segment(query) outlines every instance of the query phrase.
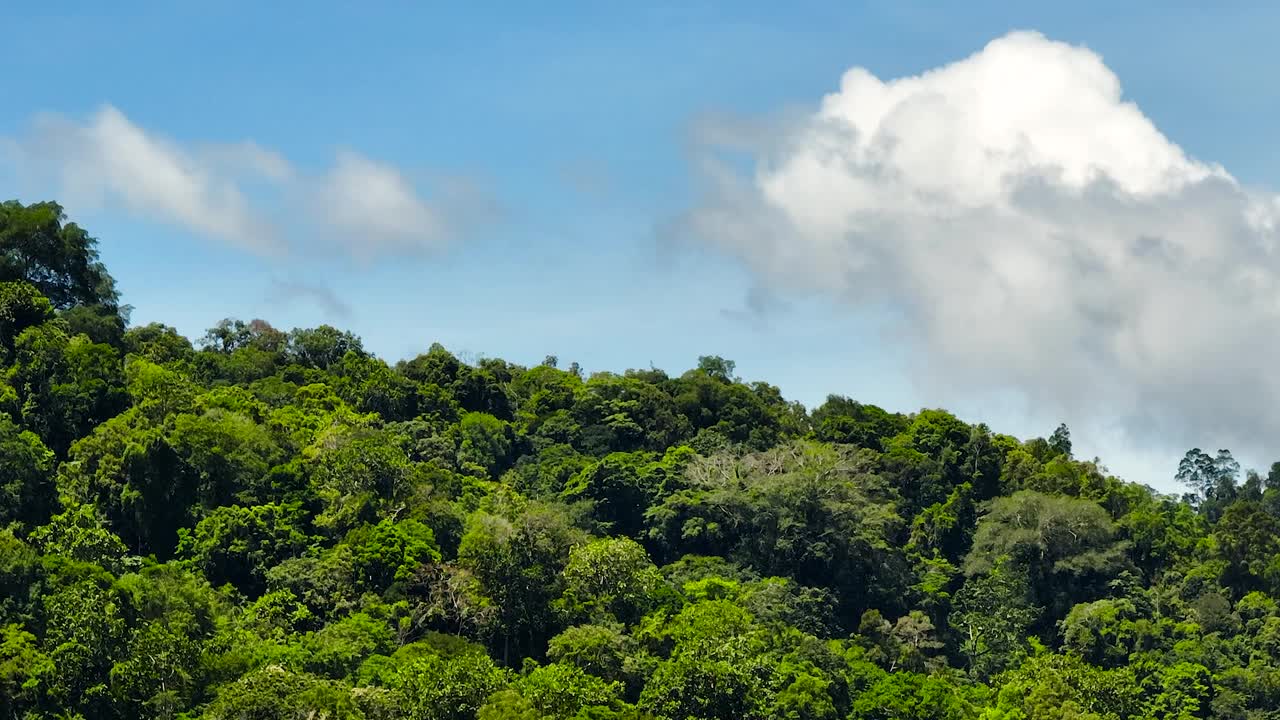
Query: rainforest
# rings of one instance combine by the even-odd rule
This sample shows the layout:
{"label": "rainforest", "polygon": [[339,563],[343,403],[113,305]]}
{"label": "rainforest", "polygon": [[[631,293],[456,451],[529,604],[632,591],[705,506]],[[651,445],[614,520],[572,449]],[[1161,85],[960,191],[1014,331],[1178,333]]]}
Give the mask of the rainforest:
{"label": "rainforest", "polygon": [[787,400],[774,384],[738,378],[733,361],[709,354],[687,371],[582,368],[553,356],[528,367],[495,358],[461,359],[427,337],[418,356],[390,362],[365,351],[359,337],[330,325],[282,330],[261,319],[225,319],[193,341],[165,324],[134,325],[92,236],[54,202],[0,205],[0,718],[69,718],[554,720],[1070,720],[1280,718],[1280,467],[1244,471],[1228,450],[1194,448],[1170,467],[1169,494],[1111,476],[1101,460],[1076,457],[1067,426],[1019,439],[937,408],[902,414],[834,394],[816,409]]}

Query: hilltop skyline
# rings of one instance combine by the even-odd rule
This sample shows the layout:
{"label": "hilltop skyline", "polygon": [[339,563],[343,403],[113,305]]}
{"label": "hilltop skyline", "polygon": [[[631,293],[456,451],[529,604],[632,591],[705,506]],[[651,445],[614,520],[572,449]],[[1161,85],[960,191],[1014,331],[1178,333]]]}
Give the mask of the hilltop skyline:
{"label": "hilltop skyline", "polygon": [[39,68],[10,79],[10,102],[0,109],[0,197],[57,201],[96,238],[136,323],[163,321],[196,338],[223,317],[262,318],[281,328],[329,323],[360,335],[369,349],[394,362],[439,342],[454,351],[534,363],[549,354],[593,370],[619,371],[645,362],[679,372],[709,353],[733,359],[744,378],[768,380],[811,408],[832,392],[904,412],[939,406],[1027,438],[1069,423],[1082,456],[1098,455],[1119,476],[1167,490],[1186,447],[1231,447],[1248,467],[1270,464],[1265,442],[1280,425],[1267,363],[1276,282],[1271,116],[1280,102],[1258,75],[1279,54],[1263,31],[1280,11],[1270,8],[1205,11],[1136,3],[1098,23],[1100,2],[1052,11],[978,3],[944,13],[911,3],[802,3],[784,13],[765,4],[660,4],[611,13],[581,3],[529,10],[479,6],[443,14],[389,4],[358,12],[323,3],[305,15],[229,2],[215,8],[17,9],[14,26],[29,28],[0,51],[5,66]]}

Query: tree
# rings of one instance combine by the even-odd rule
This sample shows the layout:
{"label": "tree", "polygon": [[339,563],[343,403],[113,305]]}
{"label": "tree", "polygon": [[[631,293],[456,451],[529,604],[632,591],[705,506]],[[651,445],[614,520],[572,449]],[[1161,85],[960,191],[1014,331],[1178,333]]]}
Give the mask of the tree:
{"label": "tree", "polygon": [[338,364],[349,351],[359,355],[363,354],[362,342],[357,337],[348,332],[344,332],[328,325],[322,325],[313,329],[295,329],[288,334],[288,352],[295,361],[305,366],[321,369],[326,369]]}
{"label": "tree", "polygon": [[1025,572],[1000,562],[982,575],[968,579],[955,597],[955,609],[950,619],[953,630],[957,633],[961,650],[967,660],[970,675],[985,680],[1014,663],[1025,650],[1027,636],[1040,611],[1032,604],[1031,587]]}
{"label": "tree", "polygon": [[715,379],[728,383],[734,381],[734,372],[736,365],[734,361],[725,359],[718,356],[699,356],[697,368],[698,370]]}
{"label": "tree", "polygon": [[99,566],[113,573],[120,573],[133,564],[129,556],[129,549],[119,537],[106,527],[92,505],[75,504],[50,519],[49,523],[35,529],[29,538],[46,555],[74,560]]}
{"label": "tree", "polygon": [[396,688],[406,697],[409,716],[426,720],[470,720],[490,696],[503,687],[507,680],[507,673],[482,653],[473,652],[451,657],[429,655],[407,665],[399,674]]}
{"label": "tree", "polygon": [[931,676],[913,673],[895,673],[881,678],[854,702],[851,717],[862,718],[869,720],[961,720],[976,717],[976,709],[962,689],[954,685],[944,676]]}
{"label": "tree", "polygon": [[124,410],[127,398],[123,385],[122,362],[115,348],[93,342],[84,335],[69,336],[64,323],[50,322],[23,330],[15,342],[14,363],[9,372],[9,380],[22,402],[22,421],[36,432],[49,447],[60,454],[66,453],[73,442],[89,433],[93,428]]}
{"label": "tree", "polygon": [[21,429],[6,415],[0,415],[0,527],[16,522],[31,528],[46,522],[55,507],[56,493],[52,475],[55,457],[35,433]]}
{"label": "tree", "polygon": [[1213,536],[1218,556],[1227,562],[1223,580],[1227,586],[1248,590],[1263,589],[1280,590],[1280,562],[1276,561],[1280,553],[1280,519],[1264,511],[1258,502],[1240,501],[1229,506],[1216,526]]}
{"label": "tree", "polygon": [[1049,439],[1049,446],[1055,454],[1071,459],[1072,445],[1069,428],[1064,424],[1059,424]]}
{"label": "tree", "polygon": [[663,579],[640,544],[628,538],[598,540],[572,548],[569,559],[562,573],[565,587],[561,605],[569,616],[576,619],[599,620],[605,615],[628,624],[636,621],[653,605],[658,596],[657,590]]}
{"label": "tree", "polygon": [[26,329],[40,325],[52,319],[54,315],[52,304],[34,285],[23,281],[0,282],[0,343],[10,354],[13,350],[17,337]]}
{"label": "tree", "polygon": [[491,599],[497,609],[499,635],[496,646],[504,663],[510,663],[513,650],[519,656],[541,654],[547,640],[558,631],[552,602],[564,592],[563,571],[568,561],[571,548],[579,542],[581,535],[568,521],[566,516],[552,508],[534,505],[510,519],[486,513],[478,513],[471,518],[458,552],[458,563],[475,575],[485,596]]}
{"label": "tree", "polygon": [[386,518],[375,525],[365,525],[350,532],[344,542],[353,548],[354,569],[361,587],[374,592],[384,592],[391,584],[409,582],[421,565],[440,561],[440,553],[432,530],[416,520],[410,519],[396,521]]}
{"label": "tree", "polygon": [[702,659],[686,654],[679,654],[660,664],[651,677],[638,702],[639,708],[662,720],[684,720],[688,718],[703,718],[709,720],[765,720],[764,689],[749,663],[732,659]]}
{"label": "tree", "polygon": [[293,671],[277,665],[269,665],[248,673],[221,689],[212,703],[206,708],[202,717],[206,720],[237,720],[244,718],[322,717],[334,720],[363,720],[364,714],[360,711],[352,689],[340,683]]}
{"label": "tree", "polygon": [[586,673],[576,666],[569,664],[554,663],[535,667],[513,682],[510,690],[491,697],[488,703],[479,710],[478,718],[498,718],[521,717],[513,712],[533,712],[522,716],[549,720],[573,720],[584,716],[593,717],[600,711],[610,711],[621,707],[622,683],[610,682]]}
{"label": "tree", "polygon": [[223,320],[197,348],[168,325],[128,328],[112,295],[86,296],[72,264],[55,267],[64,240],[91,263],[93,247],[52,208],[6,205],[0,222],[0,707],[0,717],[75,720],[309,718],[316,720],[708,720],[1121,720],[1271,717],[1280,705],[1280,470],[1245,473],[1228,451],[1187,453],[1178,474],[1195,492],[1179,498],[1112,477],[1099,462],[1074,459],[1068,427],[1024,442],[936,408],[903,415],[834,395],[811,414],[768,382],[743,383],[729,360],[708,356],[676,376],[652,367],[591,375],[550,357],[532,368],[493,358],[459,359],[440,346],[393,366],[363,349],[357,336],[330,326],[282,332],[263,320]]}
{"label": "tree", "polygon": [[815,438],[828,442],[846,443],[882,451],[887,441],[906,430],[909,421],[903,416],[890,413],[874,405],[865,405],[841,396],[830,395],[822,406],[815,410],[812,416]]}
{"label": "tree", "polygon": [[1026,575],[1038,603],[1048,609],[1052,618],[1060,618],[1075,603],[1095,599],[1106,589],[1107,583],[1128,568],[1125,545],[1117,539],[1117,529],[1105,510],[1090,500],[1049,495],[1025,490],[994,500],[987,516],[980,521],[964,565],[965,573],[970,576],[986,573],[1003,560]]}
{"label": "tree", "polygon": [[300,507],[270,504],[248,507],[235,505],[216,508],[200,520],[192,530],[179,530],[178,557],[190,563],[215,585],[231,583],[253,598],[265,591],[267,570],[287,559],[301,554],[308,547],[310,539],[305,533],[303,514]]}
{"label": "tree", "polygon": [[42,687],[55,670],[49,657],[41,649],[37,637],[24,629],[20,624],[10,624],[0,628],[0,711],[10,717],[23,717],[25,713],[34,713],[42,700]]}
{"label": "tree", "polygon": [[1179,464],[1178,470],[1175,476],[1178,481],[1192,488],[1204,500],[1229,500],[1235,488],[1235,484],[1240,468],[1239,464],[1232,456],[1229,450],[1219,450],[1216,456],[1211,456],[1198,448],[1189,450]]}
{"label": "tree", "polygon": [[896,496],[876,472],[874,457],[852,448],[799,442],[744,456],[726,453],[696,460],[686,469],[685,487],[651,508],[646,517],[650,537],[667,560],[687,554],[727,557],[764,575],[791,577],[803,586],[830,588],[841,601],[842,611],[859,613],[868,607],[895,608],[904,600],[906,564],[901,548],[889,540],[902,530],[902,522],[896,511]]}
{"label": "tree", "polygon": [[634,699],[638,695],[657,660],[641,647],[640,643],[623,632],[620,625],[579,625],[568,628],[550,640],[548,647],[548,659],[553,662],[573,664],[587,673],[607,680],[621,682],[626,688],[626,696]]}
{"label": "tree", "polygon": [[62,206],[53,202],[42,202],[24,206],[16,201],[0,202],[0,282],[24,281],[33,285],[60,311],[79,305],[103,305],[115,310],[118,297],[113,279],[99,260],[96,240],[76,224],[67,222]]}
{"label": "tree", "polygon": [[562,495],[567,501],[586,500],[593,503],[593,512],[615,533],[638,537],[642,534],[645,514],[655,501],[677,484],[682,467],[690,460],[689,453],[674,453],[660,459],[647,452],[632,453],[612,453],[587,466],[566,481]]}

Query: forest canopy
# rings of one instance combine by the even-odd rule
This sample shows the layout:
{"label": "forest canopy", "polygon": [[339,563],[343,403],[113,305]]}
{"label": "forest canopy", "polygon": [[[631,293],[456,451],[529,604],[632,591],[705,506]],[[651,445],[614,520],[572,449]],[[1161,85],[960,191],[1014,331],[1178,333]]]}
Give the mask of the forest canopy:
{"label": "forest canopy", "polygon": [[158,718],[503,719],[1092,720],[1280,717],[1280,465],[1245,473],[1227,450],[1190,449],[1175,471],[1187,492],[1172,496],[1114,477],[1096,460],[1077,459],[1065,425],[1043,438],[1017,439],[935,408],[904,415],[835,395],[814,410],[786,400],[775,385],[739,379],[732,361],[709,355],[682,375],[651,369],[590,373],[550,356],[532,368],[489,357],[466,363],[438,344],[392,364],[366,351],[357,335],[329,326],[281,330],[260,319],[222,321],[194,343],[166,324],[133,325],[91,237],[52,203],[0,203],[0,714],[7,718]]}

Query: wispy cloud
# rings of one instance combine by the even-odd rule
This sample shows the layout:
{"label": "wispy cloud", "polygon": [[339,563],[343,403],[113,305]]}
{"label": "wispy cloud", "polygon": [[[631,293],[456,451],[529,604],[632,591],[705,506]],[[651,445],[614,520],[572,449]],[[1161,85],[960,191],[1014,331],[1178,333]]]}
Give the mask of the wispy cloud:
{"label": "wispy cloud", "polygon": [[262,254],[305,256],[319,252],[340,252],[364,259],[439,248],[466,229],[473,206],[451,208],[448,195],[434,200],[424,197],[401,169],[346,149],[337,153],[331,168],[319,174],[303,173],[281,153],[249,141],[221,143],[179,141],[139,126],[114,107],[104,106],[82,122],[57,114],[38,114],[23,135],[0,139],[6,151],[2,156],[25,182],[53,185],[66,203],[118,206],[144,219],[167,223]]}
{"label": "wispy cloud", "polygon": [[59,115],[44,114],[36,116],[26,137],[9,139],[10,157],[22,177],[53,180],[69,202],[84,204],[119,204],[135,214],[151,219],[183,226],[198,233],[262,252],[276,252],[281,248],[277,232],[241,190],[241,184],[254,176],[280,172],[281,158],[247,143],[234,146],[205,146],[197,153],[165,138],[144,132],[113,107],[104,107],[81,125]]}
{"label": "wispy cloud", "polygon": [[766,328],[774,315],[788,309],[788,303],[783,299],[772,292],[760,286],[753,286],[748,289],[741,308],[725,308],[721,310],[721,315],[727,319],[746,324],[757,329]]}
{"label": "wispy cloud", "polygon": [[445,239],[447,226],[441,211],[427,204],[400,171],[390,165],[377,162],[353,152],[344,150],[338,153],[335,164],[315,185],[311,201],[316,216],[356,254],[365,257],[386,252],[418,251],[436,246]]}
{"label": "wispy cloud", "polygon": [[333,319],[346,320],[352,318],[352,308],[328,286],[316,283],[291,280],[274,279],[268,289],[267,300],[274,303],[289,304],[298,301],[313,303]]}
{"label": "wispy cloud", "polygon": [[745,263],[762,286],[778,294],[820,291],[860,308],[890,311],[893,333],[916,348],[917,376],[930,379],[939,395],[1014,390],[1043,411],[1084,421],[1118,416],[1129,436],[1182,448],[1212,438],[1257,450],[1280,432],[1280,381],[1270,364],[1280,351],[1280,249],[1280,197],[1244,187],[1221,167],[1190,158],[1122,95],[1120,81],[1095,52],[1019,31],[996,40],[970,57],[916,76],[883,81],[861,67],[852,69],[810,115],[773,133],[744,132],[741,125],[701,136],[695,157],[706,194],[674,228]]}

